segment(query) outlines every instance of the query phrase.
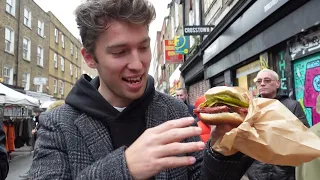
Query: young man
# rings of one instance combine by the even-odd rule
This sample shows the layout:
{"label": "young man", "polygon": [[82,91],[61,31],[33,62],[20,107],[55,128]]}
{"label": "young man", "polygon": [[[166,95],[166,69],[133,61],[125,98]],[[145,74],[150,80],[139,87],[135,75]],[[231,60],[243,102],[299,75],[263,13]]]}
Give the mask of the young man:
{"label": "young man", "polygon": [[[275,71],[268,69],[262,69],[257,75],[255,81],[261,97],[266,98],[277,99],[284,105],[294,114],[298,117],[298,118],[305,126],[309,127],[309,126],[302,108],[299,102],[291,99],[286,95],[279,93],[280,84],[278,75]],[[280,180],[295,180],[295,167],[287,166],[279,166],[268,164],[263,163],[256,160],[249,169],[246,174],[250,180]]]}
{"label": "young man", "polygon": [[[40,118],[40,126],[34,159],[31,171],[33,175],[31,179],[126,179],[155,179],[159,180],[176,179],[211,179],[221,180],[225,179],[238,180],[252,163],[251,159],[244,159],[244,154],[238,153],[228,158],[212,150],[210,144],[205,145],[199,138],[201,128],[189,126],[194,122],[194,118],[182,118],[190,116],[187,107],[181,102],[170,96],[155,91],[153,79],[148,73],[151,59],[150,40],[148,33],[149,24],[155,17],[155,9],[147,0],[87,0],[76,9],[76,17],[84,47],[81,51],[84,58],[89,67],[98,69],[99,77],[92,79],[88,75],[83,75],[76,84],[66,99],[66,104],[52,111],[44,113]],[[227,125],[217,127],[215,134],[221,136],[232,128]]]}
{"label": "young man", "polygon": [[195,110],[195,106],[192,106],[194,105],[188,103],[187,100],[188,96],[188,92],[187,92],[186,88],[178,88],[177,90],[176,88],[175,95],[176,93],[176,98],[181,100],[182,101],[187,105],[189,113],[191,116],[196,117],[196,116],[193,112],[194,108]]}
{"label": "young man", "polygon": [[1,119],[0,121],[0,180],[5,180],[7,176],[9,169],[8,158],[6,148],[6,137],[5,133],[3,129],[3,125]]}

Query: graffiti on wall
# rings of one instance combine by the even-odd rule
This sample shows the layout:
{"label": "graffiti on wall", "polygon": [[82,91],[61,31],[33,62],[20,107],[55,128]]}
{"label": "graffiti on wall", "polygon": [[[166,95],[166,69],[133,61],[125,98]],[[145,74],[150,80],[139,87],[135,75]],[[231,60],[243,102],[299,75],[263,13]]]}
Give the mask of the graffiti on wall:
{"label": "graffiti on wall", "polygon": [[300,57],[308,55],[315,52],[316,50],[320,50],[320,31],[312,31],[310,30],[304,33],[308,35],[299,35],[294,39],[296,40],[290,41],[288,42],[290,51],[291,58],[292,60],[300,58]]}
{"label": "graffiti on wall", "polygon": [[295,86],[296,98],[301,104],[305,112],[308,121],[310,125],[317,124],[320,120],[320,115],[317,111],[317,106],[319,106],[318,98],[320,100],[320,54],[310,58],[305,58],[298,61],[294,63],[294,78]]}
{"label": "graffiti on wall", "polygon": [[293,89],[291,79],[292,75],[291,68],[291,63],[290,56],[287,49],[284,49],[276,53],[274,58],[275,60],[273,67],[274,66],[275,71],[278,73],[280,82],[280,89],[282,93],[289,95],[290,98],[293,98]]}

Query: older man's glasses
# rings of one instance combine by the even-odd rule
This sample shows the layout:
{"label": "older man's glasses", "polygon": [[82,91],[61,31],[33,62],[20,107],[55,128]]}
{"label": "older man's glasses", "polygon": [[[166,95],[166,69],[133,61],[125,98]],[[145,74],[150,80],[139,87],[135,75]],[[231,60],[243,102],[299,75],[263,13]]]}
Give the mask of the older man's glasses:
{"label": "older man's glasses", "polygon": [[255,83],[258,85],[261,85],[263,81],[264,83],[265,84],[269,84],[273,81],[277,81],[276,80],[268,79],[258,79],[258,81],[257,79]]}

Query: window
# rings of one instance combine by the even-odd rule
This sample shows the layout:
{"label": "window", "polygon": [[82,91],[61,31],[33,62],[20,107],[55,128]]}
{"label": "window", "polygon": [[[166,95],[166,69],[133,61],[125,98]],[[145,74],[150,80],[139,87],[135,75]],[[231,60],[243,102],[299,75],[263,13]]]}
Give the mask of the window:
{"label": "window", "polygon": [[22,76],[22,87],[24,87],[24,90],[29,90],[30,86],[30,73],[23,73]]}
{"label": "window", "polygon": [[71,63],[70,64],[70,75],[73,76],[73,67]]}
{"label": "window", "polygon": [[73,45],[71,41],[70,46],[70,54],[73,55]]}
{"label": "window", "polygon": [[57,68],[58,68],[58,56],[55,52],[54,54],[54,67]]}
{"label": "window", "polygon": [[30,56],[31,42],[29,39],[25,38],[23,38],[23,58],[26,60],[30,61]]}
{"label": "window", "polygon": [[38,46],[37,51],[37,65],[39,65],[39,66],[43,67],[43,48],[40,46]]}
{"label": "window", "polygon": [[76,57],[77,60],[78,58],[78,49],[76,47],[75,51],[76,49],[75,53]]}
{"label": "window", "polygon": [[38,35],[42,37],[44,36],[44,22],[43,22],[39,20],[38,21]]}
{"label": "window", "polygon": [[175,29],[174,25],[175,27],[174,18],[172,17],[170,18],[171,24],[171,31],[172,35],[171,33],[172,40],[175,35]]}
{"label": "window", "polygon": [[37,91],[38,92],[43,92],[43,85],[36,85]]}
{"label": "window", "polygon": [[15,0],[6,0],[6,12],[7,12],[12,15],[15,16]]}
{"label": "window", "polygon": [[204,12],[207,12],[210,6],[213,2],[215,0],[204,0]]}
{"label": "window", "polygon": [[5,51],[11,53],[13,53],[14,49],[14,31],[10,28],[5,28]]}
{"label": "window", "polygon": [[62,34],[61,36],[62,48],[66,48],[65,47],[64,35]]}
{"label": "window", "polygon": [[77,73],[78,70],[76,66],[75,69],[75,77],[78,78],[78,71]]}
{"label": "window", "polygon": [[3,83],[11,85],[13,85],[13,72],[12,68],[8,67],[4,67],[3,72]]}
{"label": "window", "polygon": [[64,57],[61,56],[61,71],[64,71]]}
{"label": "window", "polygon": [[174,8],[175,14],[175,18],[174,16],[175,20],[175,25],[174,29],[176,30],[178,27],[180,23],[179,20],[179,4],[177,3],[174,4],[175,8],[174,6],[175,10]]}
{"label": "window", "polygon": [[60,81],[60,90],[59,90],[61,95],[64,95],[64,82],[62,81]]}
{"label": "window", "polygon": [[57,92],[57,80],[55,78],[53,81],[53,91],[55,95]]}
{"label": "window", "polygon": [[29,11],[26,7],[24,10],[24,25],[29,26],[27,27],[31,28],[31,11]]}
{"label": "window", "polygon": [[237,85],[240,87],[244,88],[249,90],[249,91],[253,96],[257,96],[258,94],[258,90],[254,81],[254,79],[258,73],[261,69],[260,61],[258,60],[251,63],[241,67],[236,70]]}
{"label": "window", "polygon": [[58,43],[59,41],[59,33],[58,29],[55,28],[55,33],[54,31],[55,38],[55,42]]}

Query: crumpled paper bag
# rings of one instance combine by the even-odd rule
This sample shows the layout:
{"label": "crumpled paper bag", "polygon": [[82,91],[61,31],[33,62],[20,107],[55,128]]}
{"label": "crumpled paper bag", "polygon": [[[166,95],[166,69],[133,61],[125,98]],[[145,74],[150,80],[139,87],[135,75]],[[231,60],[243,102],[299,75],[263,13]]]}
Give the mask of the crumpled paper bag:
{"label": "crumpled paper bag", "polygon": [[320,156],[320,138],[310,131],[308,129],[297,117],[280,102],[274,99],[258,98],[252,99],[251,97],[250,105],[248,110],[248,114],[244,122],[236,128],[233,129],[222,137],[213,145],[213,149],[218,152],[227,156],[234,154],[239,151],[257,160],[265,163],[278,165],[297,166],[301,164],[312,160]]}

